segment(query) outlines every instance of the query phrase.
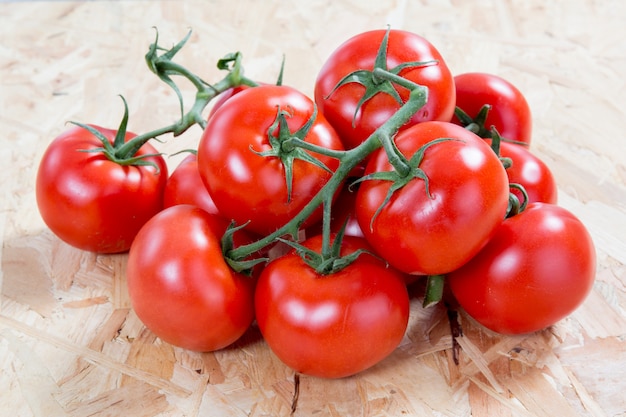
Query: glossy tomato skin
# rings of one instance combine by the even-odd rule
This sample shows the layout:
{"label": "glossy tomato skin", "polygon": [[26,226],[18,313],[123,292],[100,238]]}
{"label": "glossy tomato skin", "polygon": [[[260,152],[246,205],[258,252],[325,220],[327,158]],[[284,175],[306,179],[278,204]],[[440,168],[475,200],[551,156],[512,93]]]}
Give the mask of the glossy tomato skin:
{"label": "glossy tomato skin", "polygon": [[[425,144],[440,138],[454,139],[435,144],[426,149],[420,167],[428,177],[430,198],[427,194],[424,180],[415,178],[395,193],[376,217],[374,215],[385,199],[392,182],[380,180],[368,180],[361,183],[357,197],[356,208],[357,218],[365,237],[378,253],[393,266],[406,273],[417,275],[431,275],[444,274],[458,268],[474,256],[487,242],[505,216],[508,204],[508,179],[504,168],[498,158],[485,141],[462,127],[450,123],[433,121],[421,123],[399,133],[395,140],[398,148],[405,157],[409,158]],[[380,149],[373,155],[366,168],[366,174],[392,170],[386,154]]]}
{"label": "glossy tomato skin", "polygon": [[166,184],[164,194],[164,208],[182,204],[189,204],[199,207],[212,214],[220,214],[199,174],[197,158],[196,154],[188,154],[179,164],[174,170],[169,177]]}
{"label": "glossy tomato skin", "polygon": [[[220,212],[224,216],[241,224],[249,222],[246,229],[259,234],[269,234],[285,224],[303,208],[331,177],[332,173],[303,160],[295,160],[293,164],[293,182],[291,200],[289,202],[283,163],[279,158],[261,156],[256,153],[271,149],[268,138],[268,130],[276,120],[278,107],[294,114],[286,119],[291,133],[296,132],[309,120],[314,110],[314,102],[296,89],[285,86],[260,86],[243,90],[225,102],[209,120],[198,147],[198,165],[200,174]],[[335,150],[343,150],[343,145],[336,133],[319,112],[317,117],[304,141]],[[312,153],[333,172],[337,168],[339,160]],[[321,217],[321,210],[317,210],[309,219],[307,224],[312,224]]]}
{"label": "glossy tomato skin", "polygon": [[[492,105],[485,123],[485,128],[490,129],[493,125],[502,137],[508,140],[530,144],[532,136],[532,117],[529,105],[522,92],[510,82],[499,76],[493,74],[477,72],[458,74],[454,78],[454,83],[456,90],[456,105],[472,118],[476,116],[484,104]],[[456,116],[451,119],[455,123],[460,123]]]}
{"label": "glossy tomato skin", "polygon": [[[355,374],[372,366],[388,356],[399,344],[405,332],[409,314],[409,300],[402,274],[389,267],[380,259],[365,253],[348,267],[332,275],[320,275],[306,265],[299,255],[290,253],[269,263],[259,277],[255,298],[257,322],[264,337],[273,352],[287,365],[298,372],[325,378],[339,378]],[[348,253],[369,246],[362,238],[345,236],[343,252]],[[321,246],[321,237],[317,236],[305,241],[306,246],[319,250]]]}
{"label": "glossy tomato skin", "polygon": [[553,325],[573,312],[585,299],[592,288],[595,275],[595,249],[590,235],[580,220],[564,208],[552,204],[532,203],[523,212],[504,221],[486,247],[468,263],[447,276],[447,281],[453,294],[463,309],[478,322],[492,331],[504,334],[524,334],[538,331]]}
{"label": "glossy tomato skin", "polygon": [[[122,166],[106,158],[104,154],[80,151],[101,148],[103,143],[86,129],[76,126],[64,132],[52,141],[43,156],[39,166],[36,181],[36,195],[39,212],[49,229],[62,240],[79,249],[100,253],[114,253],[127,251],[141,226],[162,209],[164,189],[168,174],[166,163],[161,156],[150,156],[145,159],[154,163],[158,169],[152,166]],[[144,144],[136,155],[157,154],[156,150],[151,144]],[[92,125],[113,143],[116,131]],[[129,132],[126,136],[127,141],[137,135]]]}
{"label": "glossy tomato skin", "polygon": [[254,317],[253,297],[255,279],[235,272],[229,268],[222,255],[220,239],[227,225],[223,219],[191,205],[176,205],[162,211],[147,223],[138,234],[130,250],[127,267],[127,283],[132,306],[140,320],[156,335],[170,344],[194,351],[214,351],[232,344],[248,329]]}
{"label": "glossy tomato skin", "polygon": [[[511,159],[512,165],[506,170],[510,183],[516,183],[522,185],[528,195],[528,203],[537,202],[556,204],[558,199],[558,189],[556,180],[546,163],[526,148],[509,142],[501,142],[500,155]],[[524,199],[523,195],[517,190],[513,189],[512,191],[518,198],[521,203]]]}
{"label": "glossy tomato skin", "polygon": [[224,103],[237,94],[251,87],[247,85],[241,85],[239,86],[230,88],[226,90],[220,94],[213,100],[210,112],[208,118],[210,119],[212,116]]}
{"label": "glossy tomato skin", "polygon": [[[379,47],[387,30],[373,30],[356,35],[339,46],[329,57],[321,69],[315,83],[315,100],[321,111],[337,131],[347,148],[353,148],[363,141],[398,110],[400,106],[396,100],[387,94],[377,94],[363,105],[353,122],[358,103],[364,94],[364,87],[356,83],[345,84],[333,92],[334,87],[347,75],[358,70],[372,70]],[[437,49],[426,39],[416,34],[400,30],[390,30],[387,53],[387,68],[391,69],[402,63],[416,61],[437,61],[427,66],[403,69],[398,75],[429,88],[428,103],[415,114],[405,127],[424,121],[435,120],[449,121],[453,115],[455,104],[455,91],[453,77],[443,58]],[[400,87],[395,87],[404,103],[408,98],[408,90]]]}

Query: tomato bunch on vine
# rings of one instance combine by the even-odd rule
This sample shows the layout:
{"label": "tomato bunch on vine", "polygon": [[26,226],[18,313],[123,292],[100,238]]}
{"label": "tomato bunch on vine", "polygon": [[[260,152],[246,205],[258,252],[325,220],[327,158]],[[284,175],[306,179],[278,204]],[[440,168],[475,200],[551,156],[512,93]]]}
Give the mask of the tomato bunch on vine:
{"label": "tomato bunch on vine", "polygon": [[[175,61],[190,35],[168,50],[159,45],[158,35],[145,56],[149,69],[176,92],[182,113],[176,122],[139,135],[128,131],[128,108],[116,130],[78,122],[51,142],[41,161],[36,181],[37,203],[44,222],[60,239],[77,248],[102,254],[128,252],[127,281],[133,309],[144,324],[164,341],[189,350],[210,351],[228,347],[255,324],[274,354],[297,372],[331,378],[353,375],[378,363],[395,350],[405,334],[410,315],[408,286],[416,282],[425,285],[424,309],[441,302],[464,311],[487,329],[504,334],[529,333],[547,328],[572,313],[590,292],[595,276],[595,250],[590,235],[580,220],[557,204],[557,184],[547,165],[530,151],[532,129],[530,108],[519,88],[496,74],[476,73],[452,74],[440,52],[424,36],[391,28],[360,33],[338,46],[318,71],[313,98],[282,82],[282,69],[275,82],[257,82],[244,76],[242,54],[230,53],[216,64],[226,75],[212,84]],[[155,141],[178,136],[193,126],[201,127],[196,148],[170,173]],[[187,108],[177,80],[183,78],[196,88],[195,101]]]}

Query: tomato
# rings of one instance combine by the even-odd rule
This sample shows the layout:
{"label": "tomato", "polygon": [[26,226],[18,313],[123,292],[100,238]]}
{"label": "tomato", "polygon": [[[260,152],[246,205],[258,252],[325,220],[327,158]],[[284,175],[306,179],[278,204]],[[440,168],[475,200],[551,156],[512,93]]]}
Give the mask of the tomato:
{"label": "tomato", "polygon": [[[298,372],[319,377],[338,378],[355,374],[374,365],[389,355],[399,344],[407,327],[409,312],[409,297],[401,273],[387,266],[383,260],[370,254],[362,254],[351,264],[338,272],[328,275],[321,275],[307,265],[299,255],[292,252],[270,262],[261,273],[255,293],[256,316],[260,331],[273,352],[287,365]],[[343,240],[342,255],[369,248],[364,239],[347,235]],[[317,251],[321,249],[321,236],[316,236],[304,242],[305,246]]]}
{"label": "tomato", "polygon": [[[276,134],[290,136],[297,133],[311,118],[314,112],[314,102],[296,89],[285,86],[260,86],[242,91],[225,102],[209,120],[198,147],[198,170],[221,214],[241,224],[249,222],[246,229],[259,234],[269,234],[285,224],[298,213],[327,182],[338,165],[337,159],[297,149],[308,157],[313,156],[326,166],[327,170],[298,157],[292,160],[292,181],[286,181],[286,169],[282,157],[258,154],[280,148],[286,158],[296,155],[296,151],[285,151],[282,146],[283,139],[277,138]],[[343,151],[343,145],[336,133],[319,112],[303,140],[321,147]],[[309,225],[321,218],[321,210],[317,210],[310,218]],[[276,124],[279,111],[286,125],[279,128]],[[279,145],[273,145],[271,141],[278,141]],[[292,187],[290,195],[288,185]]]}
{"label": "tomato", "polygon": [[225,90],[224,92],[220,94],[214,99],[208,118],[210,119],[215,112],[228,100],[238,93],[252,87],[246,85],[242,85]]}
{"label": "tomato", "polygon": [[197,156],[194,154],[190,154],[184,158],[174,170],[169,177],[166,184],[164,194],[164,206],[165,208],[180,204],[190,204],[201,208],[210,213],[220,214],[200,176],[198,169]]}
{"label": "tomato", "polygon": [[[507,209],[509,192],[507,175],[501,162],[485,141],[473,133],[452,123],[432,121],[421,123],[399,133],[396,139],[397,148],[408,160],[421,148],[434,140],[445,138],[449,139],[426,147],[419,167],[428,179],[428,191],[424,179],[408,177],[409,182],[393,194],[388,202],[379,210],[392,186],[392,181],[373,179],[362,181],[357,195],[356,210],[357,218],[365,237],[379,254],[393,266],[407,273],[419,275],[431,275],[444,274],[458,268],[470,259],[485,245],[505,216]],[[366,168],[365,176],[377,172],[388,172],[393,170],[386,153],[381,148],[371,158]]]}
{"label": "tomato", "polygon": [[[483,127],[488,131],[493,125],[505,140],[531,144],[532,120],[531,111],[526,99],[520,90],[511,83],[499,76],[487,73],[474,72],[455,75],[454,80],[456,91],[456,106],[473,118],[477,116],[483,105],[491,105]],[[456,116],[452,118],[453,123],[461,124],[459,120]]]}
{"label": "tomato", "polygon": [[[532,153],[527,148],[508,142],[501,142],[500,146],[500,155],[511,159],[512,165],[506,170],[510,183],[514,183],[522,185],[527,193],[529,203],[534,202],[540,202],[556,204],[558,196],[558,190],[556,181],[551,171],[545,162]],[[517,190],[513,189],[512,191],[518,198],[521,202],[525,201],[523,195]]]}
{"label": "tomato", "polygon": [[[101,253],[113,253],[127,251],[141,226],[162,209],[164,189],[168,173],[164,159],[158,155],[145,157],[145,161],[151,162],[155,166],[123,166],[110,160],[101,152],[82,152],[102,148],[102,142],[93,134],[84,128],[76,126],[64,132],[52,141],[43,156],[38,169],[36,181],[36,195],[39,212],[49,229],[63,241],[79,249]],[[92,126],[113,143],[117,131],[96,126]],[[135,155],[157,154],[156,148],[146,142]],[[137,135],[128,132],[125,137],[126,142]]]}
{"label": "tomato", "polygon": [[486,247],[469,262],[447,276],[447,281],[453,294],[463,309],[482,325],[496,332],[506,334],[524,334],[540,330],[553,325],[573,312],[581,304],[592,289],[595,275],[595,249],[590,235],[578,218],[564,208],[552,204],[532,203],[522,212],[504,221]]}
{"label": "tomato", "polygon": [[[227,101],[234,96],[242,91],[254,87],[244,84],[238,85],[240,86],[230,88],[226,90],[214,98],[208,118],[211,118],[214,113]],[[275,85],[281,85],[282,81],[280,78]],[[270,85],[260,81],[259,85]]]}
{"label": "tomato", "polygon": [[190,205],[177,205],[164,210],[151,219],[140,231],[130,249],[127,267],[127,284],[132,306],[140,320],[156,335],[170,344],[194,351],[211,351],[223,348],[233,343],[248,329],[254,317],[253,296],[255,279],[233,271],[223,259],[220,239],[228,225],[222,218]]}
{"label": "tomato", "polygon": [[[360,70],[373,70],[379,49],[387,30],[375,30],[358,34],[340,45],[328,58],[321,69],[315,82],[315,100],[321,111],[337,131],[347,148],[353,148],[362,142],[395,113],[401,105],[392,95],[385,93],[377,93],[359,107],[359,103],[365,93],[365,86],[356,82],[347,83],[334,90],[338,83],[347,75]],[[423,37],[410,32],[399,30],[389,30],[386,52],[386,69],[391,70],[405,62],[430,62],[424,65],[406,68],[399,71],[399,75],[418,84],[428,87],[429,92],[427,104],[415,114],[406,127],[413,124],[430,120],[438,120],[449,121],[453,114],[455,106],[455,93],[453,77],[443,58],[437,49]],[[394,86],[402,102],[406,102],[409,92],[406,88]]]}

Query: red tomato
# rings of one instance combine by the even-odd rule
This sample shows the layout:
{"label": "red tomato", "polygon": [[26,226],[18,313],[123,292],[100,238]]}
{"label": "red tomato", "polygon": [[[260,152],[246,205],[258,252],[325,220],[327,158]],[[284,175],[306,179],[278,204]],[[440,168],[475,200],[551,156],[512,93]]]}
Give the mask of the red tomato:
{"label": "red tomato", "polygon": [[[364,103],[357,113],[359,103],[365,92],[363,85],[353,82],[345,84],[333,91],[336,85],[347,75],[360,70],[373,71],[378,51],[387,30],[373,30],[356,35],[341,45],[332,53],[323,66],[315,82],[315,100],[321,111],[337,131],[347,148],[353,148],[363,141],[397,111],[401,105],[390,94],[378,93]],[[435,47],[424,38],[414,33],[398,30],[390,30],[386,52],[386,69],[391,70],[401,64],[416,61],[420,62],[436,61],[424,66],[407,68],[400,71],[399,75],[418,84],[428,87],[429,92],[427,104],[417,112],[406,126],[429,120],[438,120],[449,121],[453,114],[455,106],[455,93],[453,77],[444,60]],[[407,102],[409,91],[398,86],[394,86],[402,101]]]}
{"label": "red tomato", "polygon": [[[272,150],[268,131],[275,126],[278,109],[291,113],[286,119],[289,131],[294,133],[304,126],[314,113],[314,102],[293,88],[282,86],[260,86],[242,91],[225,102],[209,121],[199,144],[198,151],[199,172],[220,212],[224,216],[234,220],[239,224],[249,223],[246,229],[264,235],[273,232],[294,217],[329,180],[333,174],[309,162],[299,159],[293,160],[292,198],[288,201],[288,191],[284,164],[278,156],[262,156],[257,153]],[[319,146],[336,150],[343,150],[343,145],[335,132],[319,112],[304,140]],[[338,166],[339,160],[305,151],[309,155],[314,156],[333,172]],[[309,218],[309,225],[320,219],[321,209]]]}
{"label": "red tomato", "polygon": [[210,119],[215,112],[228,100],[237,94],[251,87],[247,85],[239,85],[241,86],[234,87],[226,90],[215,98],[210,111],[208,118]]}
{"label": "red tomato", "polygon": [[233,343],[249,328],[254,316],[253,298],[254,294],[254,279],[232,271],[223,258],[220,240],[227,226],[224,220],[199,208],[188,205],[177,205],[164,210],[149,221],[138,234],[130,249],[127,267],[127,283],[132,306],[140,320],[156,335],[170,344],[195,351],[211,351],[223,348]]}
{"label": "red tomato", "polygon": [[193,154],[188,154],[174,170],[168,179],[165,187],[164,196],[164,206],[165,208],[180,204],[190,204],[199,207],[212,214],[220,214],[200,176],[198,169],[197,156]]}
{"label": "red tomato", "polygon": [[[375,217],[393,183],[385,180],[367,180],[361,183],[357,197],[356,208],[357,218],[366,238],[379,254],[393,266],[407,273],[419,275],[434,275],[443,274],[458,268],[474,256],[487,242],[506,214],[509,194],[507,174],[499,159],[485,141],[466,129],[450,123],[433,121],[421,123],[399,133],[396,139],[397,148],[408,160],[425,144],[437,139],[452,138],[427,147],[419,167],[430,181],[427,193],[425,180],[415,178],[396,192]],[[384,150],[380,149],[372,157],[367,165],[365,175],[393,170]]]}
{"label": "red tomato", "polygon": [[522,212],[504,221],[486,247],[468,263],[448,275],[447,281],[453,294],[463,309],[481,324],[496,332],[506,334],[524,334],[544,329],[563,319],[581,305],[591,290],[595,275],[595,249],[590,235],[580,220],[564,208],[552,204],[532,203]]}
{"label": "red tomato", "polygon": [[[69,129],[53,140],[42,157],[36,178],[36,195],[39,212],[50,230],[62,240],[79,249],[101,253],[113,253],[126,251],[142,225],[162,209],[164,189],[168,173],[166,164],[162,156],[149,156],[143,160],[153,162],[158,169],[153,166],[123,166],[108,159],[104,154],[80,151],[102,148],[102,142],[86,129],[76,126]],[[157,154],[157,149],[147,143],[140,148],[136,155]],[[92,125],[113,143],[116,131]],[[129,132],[125,136],[126,142],[137,135]]]}
{"label": "red tomato", "polygon": [[[401,274],[386,265],[384,261],[369,254],[363,254],[347,267],[334,274],[320,275],[305,263],[299,255],[293,252],[269,262],[259,278],[255,295],[256,315],[259,328],[272,351],[286,364],[298,372],[319,377],[338,378],[355,374],[374,365],[390,354],[402,340],[408,322],[409,308],[409,298]],[[342,255],[369,248],[363,238],[346,236],[343,242]],[[306,240],[304,245],[318,252],[321,247],[321,236]]]}
{"label": "red tomato", "polygon": [[[454,83],[456,90],[456,106],[473,118],[478,114],[482,106],[487,104],[491,107],[483,127],[488,131],[493,126],[497,129],[500,135],[507,140],[531,144],[532,118],[530,108],[523,94],[513,84],[499,76],[486,73],[473,72],[461,74],[454,77]],[[452,122],[459,124],[458,118],[454,116]]]}
{"label": "red tomato", "polygon": [[[516,183],[522,185],[525,189],[528,195],[528,202],[540,202],[556,204],[558,196],[558,190],[556,181],[548,166],[539,158],[530,152],[527,148],[508,142],[501,142],[500,153],[502,157],[507,157],[511,159],[513,165],[506,169],[510,183]],[[522,194],[517,190],[513,189],[512,191],[522,203],[524,200]]]}

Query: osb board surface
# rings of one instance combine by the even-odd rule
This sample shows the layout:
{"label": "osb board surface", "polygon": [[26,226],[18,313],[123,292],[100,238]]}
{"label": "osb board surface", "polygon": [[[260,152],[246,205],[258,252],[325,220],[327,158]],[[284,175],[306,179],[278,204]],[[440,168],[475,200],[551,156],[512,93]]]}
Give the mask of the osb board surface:
{"label": "osb board surface", "polygon": [[[579,0],[556,2],[533,0],[480,1],[442,0],[364,2],[356,0],[282,2],[243,0],[186,1],[0,2],[0,161],[2,261],[0,332],[0,416],[277,416],[291,414],[296,384],[293,372],[276,360],[253,327],[235,346],[215,353],[195,354],[162,343],[141,325],[129,306],[124,279],[125,255],[97,256],[67,247],[47,231],[36,210],[33,179],[44,147],[71,119],[115,127],[121,115],[120,93],[129,101],[131,131],[145,131],[173,121],[177,110],[174,96],[147,69],[142,58],[158,27],[163,45],[173,45],[192,27],[193,35],[180,60],[210,81],[220,79],[213,63],[227,52],[242,50],[247,74],[259,80],[275,80],[283,52],[287,58],[285,82],[311,94],[316,72],[335,46],[357,32],[387,26],[408,29],[424,35],[438,47],[455,73],[478,70],[498,73],[516,83],[527,96],[535,116],[533,150],[548,162],[560,185],[560,203],[582,218],[593,236],[598,252],[597,282],[591,296],[575,314],[547,331],[521,337],[500,337],[483,332],[463,315],[460,366],[452,364],[450,332],[444,310],[420,308],[419,289],[415,289],[410,325],[403,343],[387,360],[357,376],[339,380],[324,380],[301,376],[294,416],[625,416],[626,317],[626,147],[624,143],[626,51],[624,46],[626,6],[622,0]],[[193,129],[183,136],[159,146],[166,153],[197,144],[199,130]],[[180,159],[170,158],[173,167]]]}

